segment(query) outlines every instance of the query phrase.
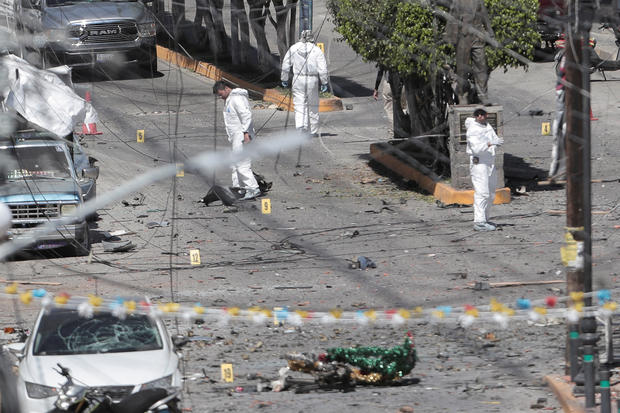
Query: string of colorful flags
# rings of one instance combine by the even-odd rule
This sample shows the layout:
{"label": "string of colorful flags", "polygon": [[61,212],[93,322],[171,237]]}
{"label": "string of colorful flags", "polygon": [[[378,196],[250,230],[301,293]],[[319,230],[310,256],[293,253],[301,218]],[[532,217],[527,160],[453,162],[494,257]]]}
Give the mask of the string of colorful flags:
{"label": "string of colorful flags", "polygon": [[[425,320],[432,322],[455,322],[464,327],[468,327],[477,322],[495,322],[505,329],[510,320],[526,320],[537,322],[552,319],[575,323],[585,316],[609,317],[618,311],[618,304],[612,300],[611,290],[600,290],[589,293],[573,292],[564,297],[550,296],[536,300],[521,298],[511,305],[505,304],[495,299],[491,299],[489,305],[439,306],[432,308],[415,307],[409,309],[403,308],[380,310],[369,309],[365,310],[345,311],[339,308],[328,311],[319,311],[292,309],[285,307],[276,307],[272,309],[260,307],[241,308],[237,307],[207,307],[200,304],[184,305],[175,302],[153,303],[146,300],[133,300],[125,298],[107,298],[91,294],[87,296],[73,296],[65,292],[54,294],[42,288],[38,289],[21,291],[17,282],[6,286],[0,296],[19,300],[24,305],[39,305],[46,309],[63,308],[76,310],[81,316],[90,318],[98,311],[107,311],[120,318],[124,318],[129,314],[144,314],[162,317],[180,317],[187,320],[204,319],[212,319],[223,325],[233,320],[249,320],[260,323],[273,319],[274,323],[290,324],[295,326],[310,322],[318,322],[326,324],[341,322],[364,325],[373,324],[386,324],[400,325],[409,322]],[[586,299],[592,301],[591,305],[586,306]]]}

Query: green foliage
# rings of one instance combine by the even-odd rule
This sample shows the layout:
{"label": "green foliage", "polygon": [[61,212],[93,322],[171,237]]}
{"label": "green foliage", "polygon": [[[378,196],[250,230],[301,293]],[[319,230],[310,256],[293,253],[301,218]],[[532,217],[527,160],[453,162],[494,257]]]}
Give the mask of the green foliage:
{"label": "green foliage", "polygon": [[409,75],[414,74],[425,79],[430,79],[438,67],[449,61],[450,47],[441,41],[441,35],[444,30],[444,21],[434,17],[431,9],[414,2],[398,2],[393,29],[390,39],[390,45],[387,50],[391,58],[387,66],[395,68],[402,75]]}
{"label": "green foliage", "polygon": [[[454,60],[454,48],[441,40],[445,24],[441,17],[434,16],[428,1],[418,0],[328,0],[328,7],[335,24],[335,29],[352,48],[366,61],[371,61],[396,70],[402,75],[415,75],[424,79],[430,79],[438,66]],[[532,60],[535,45],[540,43],[540,36],[536,29],[536,13],[538,6],[538,0],[485,0],[497,41],[505,47]],[[511,56],[503,50],[486,47],[489,69],[525,66],[525,64]]]}
{"label": "green foliage", "polygon": [[440,41],[444,23],[439,19],[434,19],[431,9],[418,1],[386,0],[328,0],[328,6],[335,23],[335,30],[341,34],[346,42],[365,60],[376,62],[385,67],[396,69],[402,75],[416,74],[422,77],[429,77],[435,67],[448,60],[449,47]]}
{"label": "green foliage", "polygon": [[[539,5],[539,0],[485,0],[495,37],[499,44],[529,59],[533,59],[534,47],[542,42],[536,26],[536,15]],[[511,56],[504,50],[486,46],[486,54],[489,68],[494,69],[501,66],[506,70],[510,67],[525,66],[525,64]]]}

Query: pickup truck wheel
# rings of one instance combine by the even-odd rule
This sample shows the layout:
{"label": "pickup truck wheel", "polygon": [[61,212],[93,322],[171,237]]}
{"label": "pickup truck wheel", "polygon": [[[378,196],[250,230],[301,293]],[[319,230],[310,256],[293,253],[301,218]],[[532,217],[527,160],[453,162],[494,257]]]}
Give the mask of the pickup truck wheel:
{"label": "pickup truck wheel", "polygon": [[157,73],[157,52],[155,47],[152,47],[149,53],[149,60],[141,61],[139,64],[141,70],[147,75],[152,76]]}
{"label": "pickup truck wheel", "polygon": [[73,251],[75,256],[85,256],[89,255],[91,247],[90,235],[88,226],[86,225],[84,237],[81,243],[77,243],[73,245]]}

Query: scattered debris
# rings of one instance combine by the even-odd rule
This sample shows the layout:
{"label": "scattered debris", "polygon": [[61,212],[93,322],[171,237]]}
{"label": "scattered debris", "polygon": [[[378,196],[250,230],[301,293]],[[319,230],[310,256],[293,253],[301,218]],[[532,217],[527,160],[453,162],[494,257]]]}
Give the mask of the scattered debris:
{"label": "scattered debris", "polygon": [[351,260],[350,267],[350,268],[364,270],[368,268],[377,268],[376,264],[369,258],[364,256],[360,256],[355,260]]}
{"label": "scattered debris", "polygon": [[306,252],[298,245],[289,241],[285,240],[273,245],[272,243],[271,248],[273,250],[283,250],[290,251],[296,253],[302,254]]}
{"label": "scattered debris", "polygon": [[125,252],[134,249],[137,245],[130,240],[117,240],[119,241],[102,240],[102,244],[105,252]]}
{"label": "scattered debris", "polygon": [[272,288],[281,290],[290,289],[310,289],[315,288],[312,286],[275,286]]}
{"label": "scattered debris", "polygon": [[134,235],[135,233],[134,231],[124,230],[117,230],[115,231],[109,232],[105,232],[103,233],[106,238],[106,239],[114,237],[117,237],[125,235]]}
{"label": "scattered debris", "polygon": [[541,280],[537,281],[519,281],[499,282],[495,282],[477,281],[473,283],[468,283],[467,286],[476,290],[486,290],[492,287],[503,287],[516,286],[535,285],[539,285],[559,283],[565,283],[567,280]]}
{"label": "scattered debris", "polygon": [[158,222],[153,221],[146,224],[149,229],[155,228],[158,227],[165,227],[169,226],[169,222],[168,221],[164,221]]}
{"label": "scattered debris", "polygon": [[140,192],[140,196],[132,198],[134,202],[129,202],[125,200],[120,201],[123,205],[124,206],[131,206],[133,207],[140,206],[144,205],[143,202],[145,198],[145,195],[141,193]]}
{"label": "scattered debris", "polygon": [[[418,359],[410,333],[409,332],[403,344],[392,348],[370,347],[330,348],[324,353],[318,355],[306,353],[291,353],[286,355],[288,367],[280,370],[280,378],[272,383],[273,391],[280,391],[286,388],[295,386],[296,393],[307,391],[309,386],[313,389],[335,388],[343,390],[349,390],[357,384],[382,385],[397,383],[413,369]],[[314,378],[314,383],[292,379],[289,375],[289,371],[296,371],[311,374]]]}

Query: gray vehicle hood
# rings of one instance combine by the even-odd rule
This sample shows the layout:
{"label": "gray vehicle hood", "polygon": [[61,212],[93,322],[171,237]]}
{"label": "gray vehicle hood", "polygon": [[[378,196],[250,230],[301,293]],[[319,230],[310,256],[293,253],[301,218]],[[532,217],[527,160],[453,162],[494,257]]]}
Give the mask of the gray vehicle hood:
{"label": "gray vehicle hood", "polygon": [[43,26],[47,28],[61,28],[71,23],[75,23],[88,22],[89,24],[108,21],[112,20],[117,21],[121,20],[134,21],[139,24],[144,23],[153,22],[144,5],[140,2],[127,2],[101,1],[99,2],[78,2],[74,4],[65,6],[60,6],[46,7],[42,19]]}
{"label": "gray vehicle hood", "polygon": [[0,186],[0,202],[8,203],[39,202],[47,202],[70,201],[75,202],[79,200],[80,192],[79,186],[70,178],[62,179],[38,179],[34,180],[28,179],[26,183],[23,179],[12,181],[7,181]]}

